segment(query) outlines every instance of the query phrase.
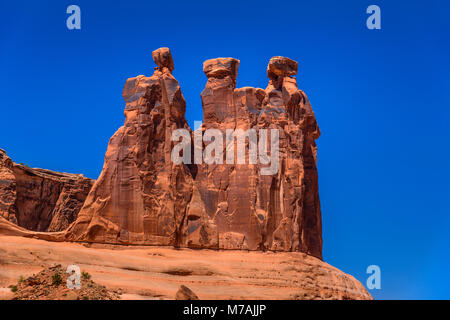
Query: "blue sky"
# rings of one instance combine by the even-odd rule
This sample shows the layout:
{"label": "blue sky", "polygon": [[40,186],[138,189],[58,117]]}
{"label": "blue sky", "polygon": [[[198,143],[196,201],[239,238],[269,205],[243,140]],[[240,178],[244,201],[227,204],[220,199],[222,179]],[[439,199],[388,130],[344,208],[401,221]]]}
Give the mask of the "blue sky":
{"label": "blue sky", "polygon": [[[234,57],[241,60],[237,85],[266,88],[267,83],[266,68],[269,58],[279,54],[299,61],[298,83],[311,100],[322,134],[318,142],[319,185],[322,208],[325,261],[354,276],[365,285],[367,279],[366,268],[372,264],[380,265],[382,290],[370,290],[371,295],[379,299],[450,299],[450,280],[447,269],[450,264],[449,169],[450,48],[448,15],[450,5],[448,1],[271,1],[80,1],[8,1],[0,0],[0,90],[1,102],[0,145],[14,160],[31,166],[83,174],[92,178],[98,178],[109,138],[123,123],[124,103],[121,94],[126,79],[140,74],[151,75],[154,67],[150,52],[159,47],[171,47],[175,65],[174,75],[180,83],[187,105],[186,117],[191,125],[202,118],[200,94],[206,82],[202,69],[203,60],[218,57]],[[367,30],[365,9],[373,3],[381,8],[382,30]],[[66,25],[66,7],[75,3],[81,7],[81,30],[67,30]]]}

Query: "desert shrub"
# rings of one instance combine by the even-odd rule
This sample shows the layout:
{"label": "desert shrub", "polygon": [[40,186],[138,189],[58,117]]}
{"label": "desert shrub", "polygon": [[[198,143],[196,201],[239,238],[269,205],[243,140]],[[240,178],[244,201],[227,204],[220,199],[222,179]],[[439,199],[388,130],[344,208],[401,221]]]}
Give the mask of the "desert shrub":
{"label": "desert shrub", "polygon": [[18,289],[17,286],[13,285],[14,286],[10,286],[12,287],[10,288],[13,293],[17,292]]}
{"label": "desert shrub", "polygon": [[81,274],[83,280],[90,280],[91,278],[91,276],[88,272],[84,272],[84,270]]}
{"label": "desert shrub", "polygon": [[53,285],[58,286],[62,283],[62,278],[60,273],[58,272],[56,272],[52,277],[52,283]]}

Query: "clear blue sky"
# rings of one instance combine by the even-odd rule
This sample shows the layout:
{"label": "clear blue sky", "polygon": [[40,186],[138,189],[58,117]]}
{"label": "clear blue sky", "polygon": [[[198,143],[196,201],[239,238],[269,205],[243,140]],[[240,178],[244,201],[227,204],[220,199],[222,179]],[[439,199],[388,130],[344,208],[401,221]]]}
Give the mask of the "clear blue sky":
{"label": "clear blue sky", "polygon": [[[411,299],[450,298],[448,269],[450,265],[449,166],[450,42],[448,17],[450,6],[448,1],[269,1],[81,1],[10,1],[0,0],[0,91],[1,101],[0,145],[17,163],[98,177],[109,138],[124,122],[121,92],[126,79],[140,74],[151,75],[154,67],[150,52],[161,46],[171,47],[175,64],[174,76],[179,80],[187,105],[186,117],[191,125],[202,118],[200,94],[207,82],[201,68],[204,60],[221,56],[241,59],[237,86],[267,87],[266,66],[271,56],[287,56],[299,62],[299,85],[309,96],[322,132],[318,145],[320,192],[322,206],[325,261],[356,277],[365,285],[367,265],[380,265],[382,273],[382,289],[370,291],[376,299]],[[382,18],[382,30],[368,30],[365,25],[367,5],[380,5]],[[66,27],[66,7],[74,3],[81,7],[81,30],[69,31]]]}

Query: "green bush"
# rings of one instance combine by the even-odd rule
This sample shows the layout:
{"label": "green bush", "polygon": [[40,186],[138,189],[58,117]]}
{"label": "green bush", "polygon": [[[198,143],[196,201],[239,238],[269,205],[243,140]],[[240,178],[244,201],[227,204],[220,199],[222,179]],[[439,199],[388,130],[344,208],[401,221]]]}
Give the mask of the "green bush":
{"label": "green bush", "polygon": [[62,278],[60,273],[59,272],[55,273],[52,277],[52,284],[56,286],[59,286],[62,282]]}
{"label": "green bush", "polygon": [[91,278],[91,276],[88,272],[84,272],[84,271],[80,274],[82,275],[82,279],[85,280],[90,280]]}
{"label": "green bush", "polygon": [[14,286],[10,286],[12,287],[10,288],[13,293],[17,292],[18,289],[17,286],[13,285]]}

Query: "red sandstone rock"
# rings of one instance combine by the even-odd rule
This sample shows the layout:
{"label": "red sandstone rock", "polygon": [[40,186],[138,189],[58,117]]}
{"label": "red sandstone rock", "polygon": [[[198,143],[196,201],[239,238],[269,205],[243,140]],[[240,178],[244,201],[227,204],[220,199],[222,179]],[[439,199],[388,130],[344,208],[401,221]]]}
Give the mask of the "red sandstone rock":
{"label": "red sandstone rock", "polygon": [[203,130],[214,128],[221,130],[225,136],[226,129],[278,129],[280,133],[280,161],[278,173],[274,175],[261,175],[261,164],[227,164],[199,165],[195,181],[206,211],[219,235],[219,248],[234,249],[300,251],[322,258],[321,218],[316,165],[316,146],[314,141],[320,134],[311,106],[305,94],[297,86],[295,78],[291,78],[297,71],[297,62],[283,57],[274,57],[269,61],[268,72],[270,80],[266,90],[248,87],[235,89],[238,61],[231,58],[224,58],[209,60],[203,65],[208,81],[202,95],[204,114]]}
{"label": "red sandstone rock", "polygon": [[296,75],[298,70],[298,63],[295,61],[285,57],[277,56],[271,58],[268,65],[267,70],[268,77],[271,79],[274,79],[278,77],[288,77]]}
{"label": "red sandstone rock", "polygon": [[6,154],[4,150],[0,149],[0,215],[10,221],[17,223],[15,203],[17,194],[16,191],[16,182],[13,170],[14,163],[12,161]]}
{"label": "red sandstone rock", "polygon": [[0,215],[12,222],[29,230],[38,231],[60,231],[66,229],[76,218],[94,181],[81,175],[62,173],[41,169],[31,168],[27,166],[16,164],[0,148]]}
{"label": "red sandstone rock", "polygon": [[198,296],[190,289],[187,287],[183,285],[181,285],[176,293],[175,298],[175,300],[199,300]]}
{"label": "red sandstone rock", "polygon": [[186,222],[189,201],[191,200],[193,183],[191,174],[187,166],[174,164],[171,160],[171,151],[175,143],[171,141],[172,130],[188,127],[184,116],[186,104],[177,81],[171,73],[173,66],[172,58],[167,48],[162,48],[153,52],[153,57],[158,67],[151,77],[140,76],[128,79],[123,90],[123,97],[125,101],[125,124],[114,135],[109,142],[102,173],[94,185],[76,222],[68,229],[67,240],[113,243],[168,245],[183,245],[183,228]]}
{"label": "red sandstone rock", "polygon": [[[6,287],[16,283],[20,276],[28,277],[44,266],[59,264],[66,266],[75,262],[96,279],[101,280],[101,284],[124,293],[123,299],[147,299],[152,296],[156,299],[174,299],[179,283],[190,287],[200,299],[215,300],[224,300],[249,299],[253,300],[320,299],[359,299],[372,300],[371,296],[361,283],[353,277],[312,256],[297,252],[250,252],[239,250],[175,250],[171,248],[150,246],[137,249],[105,245],[85,246],[73,243],[58,243],[17,237],[20,233],[16,231],[16,237],[12,230],[4,237],[5,225],[20,228],[0,217],[0,256],[2,276],[0,280],[0,287]],[[41,233],[38,237],[49,236],[55,237],[56,233]],[[0,300],[8,297],[0,289]],[[36,232],[27,232],[36,236]]]}
{"label": "red sandstone rock", "polygon": [[170,73],[174,70],[174,65],[172,56],[169,48],[164,47],[156,50],[152,52],[152,56],[155,62],[161,71],[163,68],[167,68]]}
{"label": "red sandstone rock", "polygon": [[201,95],[204,113],[204,123],[199,130],[218,129],[224,133],[228,129],[278,129],[280,133],[280,156],[279,169],[275,175],[261,175],[264,164],[219,164],[175,165],[169,156],[175,143],[170,140],[173,130],[183,128],[190,130],[184,117],[185,102],[179,85],[171,73],[174,68],[169,48],[160,48],[151,54],[158,67],[151,77],[140,76],[128,79],[123,92],[125,103],[125,123],[110,140],[102,173],[92,189],[77,220],[66,233],[67,240],[115,243],[168,245],[202,248],[302,251],[320,258],[322,245],[320,205],[318,195],[315,140],[320,133],[307,97],[296,85],[297,62],[283,57],[275,57],[270,60],[268,70],[270,81],[266,89],[246,87],[237,89],[236,82],[239,60],[231,58],[208,59],[202,67],[209,80]]}
{"label": "red sandstone rock", "polygon": [[236,59],[232,58],[218,58],[214,59],[211,59],[204,62],[203,66],[203,70],[205,74],[206,74],[208,78],[221,78],[229,76],[235,81],[236,81],[237,74],[240,61]]}
{"label": "red sandstone rock", "polygon": [[[81,176],[58,173],[14,164],[0,148],[0,234],[56,241],[73,241],[124,244],[145,244],[183,246],[195,248],[289,251],[299,251],[322,259],[321,218],[316,161],[317,149],[315,142],[320,133],[311,105],[303,91],[299,90],[294,76],[297,72],[298,63],[286,57],[273,57],[267,68],[269,83],[266,89],[248,87],[236,88],[239,60],[231,58],[210,59],[203,64],[208,81],[201,95],[205,121],[196,133],[215,128],[225,133],[226,129],[278,129],[280,134],[280,156],[279,167],[275,175],[263,175],[260,171],[267,166],[257,163],[215,164],[175,165],[170,158],[175,142],[170,141],[173,130],[183,128],[191,132],[184,117],[186,105],[179,84],[172,74],[174,67],[169,48],[161,48],[151,53],[158,67],[151,77],[140,76],[128,79],[123,90],[125,104],[125,123],[110,140],[102,173],[91,189],[92,181]],[[372,299],[358,281],[321,261],[310,256],[291,253],[274,255],[257,262],[260,266],[271,260],[286,275],[285,279],[278,279],[299,289],[290,299]],[[76,215],[90,188],[89,194],[76,220],[66,231],[49,233],[29,231],[14,224],[34,230],[55,231],[64,229]],[[197,298],[191,291],[182,285],[175,298]],[[254,275],[255,267],[243,272],[242,258],[238,258],[238,278],[242,279],[242,272]],[[266,284],[272,270],[280,274],[271,264],[267,278],[262,279]],[[227,271],[234,263],[225,259]]]}

